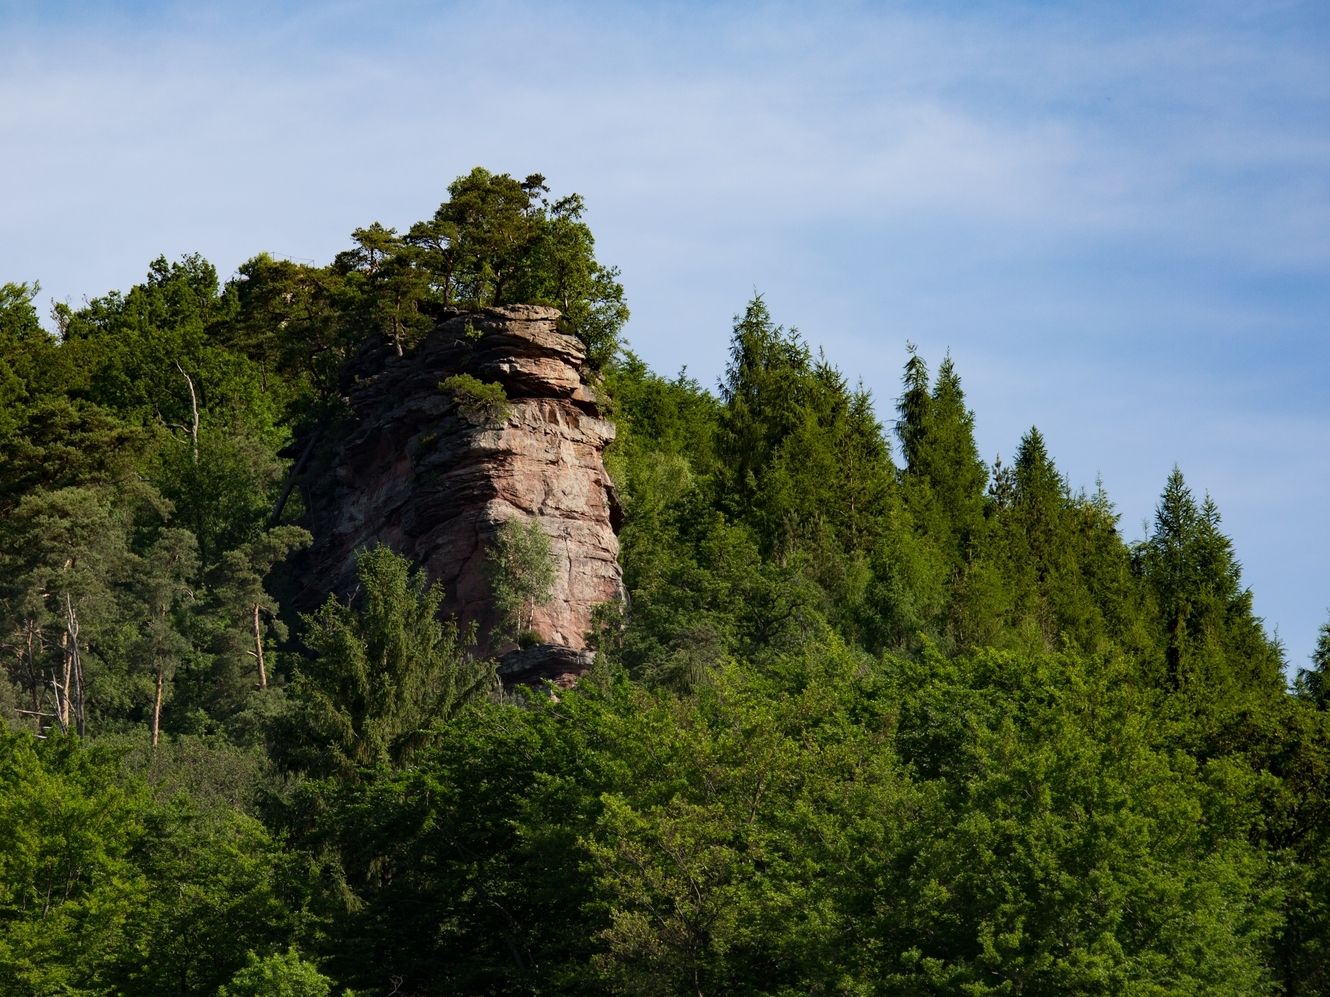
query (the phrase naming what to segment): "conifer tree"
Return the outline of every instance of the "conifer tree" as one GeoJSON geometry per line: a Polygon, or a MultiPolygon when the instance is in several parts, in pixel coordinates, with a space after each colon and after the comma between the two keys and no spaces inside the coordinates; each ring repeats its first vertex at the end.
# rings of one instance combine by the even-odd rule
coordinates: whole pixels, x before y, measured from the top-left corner
{"type": "Polygon", "coordinates": [[[1298,691],[1321,710],[1326,710],[1330,705],[1330,621],[1320,627],[1316,645],[1311,657],[1311,669],[1299,669],[1298,680],[1298,691]]]}
{"type": "Polygon", "coordinates": [[[349,318],[361,336],[369,330],[378,330],[392,345],[399,357],[429,325],[431,320],[419,309],[428,289],[425,273],[415,265],[412,249],[394,230],[376,222],[365,228],[358,228],[351,233],[356,246],[336,256],[333,268],[346,276],[346,292],[352,303],[349,318]]]}
{"type": "Polygon", "coordinates": [[[156,748],[160,742],[162,710],[171,691],[169,685],[178,667],[192,650],[182,619],[185,613],[183,602],[194,598],[190,585],[198,569],[197,545],[194,537],[188,530],[169,528],[163,530],[149,549],[135,561],[134,588],[140,604],[140,628],[132,652],[137,664],[150,678],[153,690],[149,723],[151,747],[156,748]]]}
{"type": "Polygon", "coordinates": [[[314,654],[298,671],[292,684],[294,712],[279,722],[277,748],[294,768],[355,780],[365,770],[401,764],[436,734],[435,725],[446,721],[470,701],[487,694],[496,683],[493,664],[471,660],[463,648],[455,623],[438,620],[442,591],[387,547],[376,547],[362,552],[357,559],[358,594],[346,604],[331,596],[315,614],[306,618],[305,640],[314,654]]]}
{"type": "Polygon", "coordinates": [[[923,474],[923,451],[930,421],[931,411],[930,375],[926,363],[913,343],[907,343],[908,358],[903,375],[903,391],[897,403],[898,418],[896,424],[896,432],[901,443],[905,471],[916,474],[923,474]]]}
{"type": "Polygon", "coordinates": [[[987,483],[987,473],[974,440],[974,415],[966,406],[961,383],[949,354],[939,367],[930,405],[926,444],[920,456],[923,470],[964,544],[981,527],[984,494],[987,483]]]}
{"type": "Polygon", "coordinates": [[[775,324],[760,294],[749,302],[743,315],[735,318],[726,373],[719,390],[725,405],[719,449],[728,473],[730,500],[738,508],[749,507],[762,490],[762,474],[771,464],[779,447],[800,425],[811,372],[811,353],[798,334],[775,324]]]}
{"type": "Polygon", "coordinates": [[[134,512],[108,488],[72,487],[35,491],[24,497],[0,530],[0,604],[3,608],[5,632],[14,648],[13,678],[23,691],[21,700],[40,725],[83,734],[89,729],[98,702],[126,704],[137,697],[126,687],[130,676],[108,670],[105,652],[126,620],[126,585],[136,561],[129,545],[134,512]]]}
{"type": "Polygon", "coordinates": [[[1259,619],[1253,614],[1251,592],[1241,586],[1241,571],[1228,537],[1221,532],[1219,509],[1209,496],[1198,506],[1179,469],[1173,468],[1156,511],[1155,530],[1137,554],[1138,569],[1153,592],[1160,615],[1167,682],[1172,688],[1222,698],[1234,690],[1257,689],[1272,691],[1282,688],[1280,651],[1265,634],[1259,619]]]}
{"type": "Polygon", "coordinates": [[[275,642],[286,637],[286,628],[279,616],[276,602],[264,586],[264,580],[274,566],[294,550],[308,545],[311,538],[307,530],[293,526],[281,526],[265,532],[237,548],[228,551],[209,575],[209,608],[216,629],[209,643],[213,659],[208,705],[215,711],[225,713],[237,709],[249,689],[268,689],[272,679],[272,663],[269,651],[275,642]]]}
{"type": "Polygon", "coordinates": [[[913,348],[904,373],[904,391],[898,402],[897,432],[902,445],[911,502],[918,519],[953,551],[958,560],[963,559],[982,526],[987,470],[980,459],[973,435],[973,415],[965,406],[964,393],[950,356],[945,357],[930,391],[926,364],[913,348]]]}

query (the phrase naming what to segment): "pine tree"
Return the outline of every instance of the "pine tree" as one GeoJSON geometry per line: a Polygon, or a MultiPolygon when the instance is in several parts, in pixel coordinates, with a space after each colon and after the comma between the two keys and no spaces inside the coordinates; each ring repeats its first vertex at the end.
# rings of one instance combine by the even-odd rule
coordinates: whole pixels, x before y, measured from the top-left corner
{"type": "Polygon", "coordinates": [[[171,690],[169,685],[178,667],[192,650],[182,619],[186,611],[182,603],[193,598],[191,583],[198,570],[197,542],[188,530],[169,528],[162,531],[149,549],[135,561],[134,589],[139,602],[140,621],[139,632],[132,653],[137,664],[152,679],[153,693],[149,723],[151,747],[156,748],[160,740],[162,709],[171,690]]]}
{"type": "Polygon", "coordinates": [[[70,487],[48,491],[40,488],[27,495],[4,522],[0,538],[0,605],[4,613],[4,631],[13,646],[12,678],[22,690],[21,701],[41,727],[53,726],[83,734],[91,727],[98,701],[125,703],[137,698],[128,675],[113,668],[116,656],[106,654],[126,618],[127,585],[136,562],[129,543],[135,513],[126,496],[116,496],[110,488],[70,487]],[[99,646],[104,653],[88,653],[99,646]]]}
{"type": "Polygon", "coordinates": [[[210,712],[223,714],[235,712],[251,689],[266,690],[272,681],[272,662],[269,651],[273,644],[287,636],[276,602],[263,585],[269,572],[292,551],[308,545],[311,535],[301,527],[281,526],[265,532],[237,548],[228,551],[209,575],[209,617],[215,629],[209,642],[209,650],[213,659],[208,694],[210,712]]]}

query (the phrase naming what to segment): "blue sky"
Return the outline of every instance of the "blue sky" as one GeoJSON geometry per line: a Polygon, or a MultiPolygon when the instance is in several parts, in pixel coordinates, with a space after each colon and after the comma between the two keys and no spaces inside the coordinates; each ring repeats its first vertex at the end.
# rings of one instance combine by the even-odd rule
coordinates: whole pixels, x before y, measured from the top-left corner
{"type": "Polygon", "coordinates": [[[1330,120],[1330,7],[1320,3],[1048,4],[653,4],[338,2],[280,4],[0,3],[0,192],[0,280],[41,280],[44,300],[79,300],[140,281],[152,257],[200,251],[225,275],[260,250],[324,263],[370,220],[401,227],[433,212],[451,179],[477,165],[517,175],[542,171],[557,192],[582,192],[602,259],[620,265],[633,313],[631,345],[662,373],[687,368],[706,384],[722,372],[732,316],[759,290],[779,322],[797,327],[852,378],[862,377],[889,422],[908,339],[934,364],[950,349],[964,381],[984,456],[1011,455],[1022,433],[1036,423],[1074,486],[1090,489],[1101,475],[1129,540],[1140,538],[1171,466],[1218,502],[1262,614],[1286,643],[1293,668],[1305,663],[1330,604],[1330,463],[1323,452],[1330,435],[1330,120]]]}

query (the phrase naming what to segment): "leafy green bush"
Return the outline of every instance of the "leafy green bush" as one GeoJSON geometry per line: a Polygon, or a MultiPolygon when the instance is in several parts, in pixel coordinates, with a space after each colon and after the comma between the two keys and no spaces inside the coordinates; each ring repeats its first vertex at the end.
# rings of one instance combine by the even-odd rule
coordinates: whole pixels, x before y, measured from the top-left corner
{"type": "Polygon", "coordinates": [[[494,600],[512,634],[524,647],[540,641],[531,641],[535,610],[550,599],[555,581],[555,565],[549,537],[538,521],[534,519],[525,523],[510,519],[500,527],[490,554],[494,600]]]}
{"type": "Polygon", "coordinates": [[[452,393],[462,413],[472,422],[493,424],[505,422],[511,411],[511,406],[502,385],[497,382],[484,382],[469,374],[456,374],[440,382],[440,388],[452,393]]]}
{"type": "Polygon", "coordinates": [[[228,984],[220,988],[218,997],[313,997],[329,997],[333,982],[318,971],[313,964],[305,960],[292,948],[284,954],[267,956],[261,960],[251,952],[249,964],[237,972],[228,984]]]}

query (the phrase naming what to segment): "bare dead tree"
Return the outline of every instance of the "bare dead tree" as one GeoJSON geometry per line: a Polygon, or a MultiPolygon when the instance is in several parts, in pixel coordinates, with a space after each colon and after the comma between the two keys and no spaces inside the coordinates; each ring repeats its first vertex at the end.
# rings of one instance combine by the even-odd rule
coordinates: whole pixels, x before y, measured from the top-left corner
{"type": "Polygon", "coordinates": [[[259,677],[259,689],[266,689],[268,685],[262,637],[261,610],[261,603],[255,603],[253,607],[253,630],[255,649],[252,653],[256,659],[259,677]]]}
{"type": "Polygon", "coordinates": [[[79,644],[79,622],[70,596],[67,591],[65,595],[66,621],[66,633],[69,639],[69,653],[70,667],[67,667],[67,698],[70,694],[69,686],[72,681],[72,706],[76,731],[81,736],[86,735],[84,686],[81,651],[79,644]]]}
{"type": "Polygon", "coordinates": [[[194,382],[177,360],[174,365],[184,378],[187,384],[190,396],[192,420],[188,430],[191,442],[193,462],[197,464],[199,460],[199,436],[200,416],[194,382]]]}

